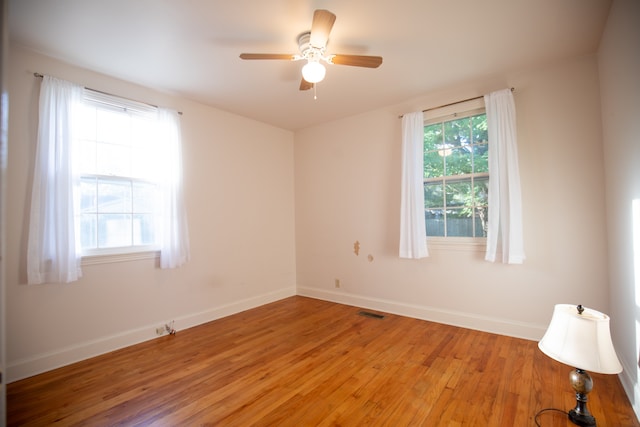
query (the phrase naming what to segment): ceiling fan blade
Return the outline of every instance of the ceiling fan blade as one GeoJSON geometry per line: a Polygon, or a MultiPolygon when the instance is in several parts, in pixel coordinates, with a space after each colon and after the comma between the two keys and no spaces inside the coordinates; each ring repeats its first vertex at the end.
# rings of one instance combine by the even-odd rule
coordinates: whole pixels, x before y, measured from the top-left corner
{"type": "Polygon", "coordinates": [[[382,63],[383,59],[379,56],[348,55],[336,54],[338,55],[331,55],[329,61],[334,64],[343,65],[363,67],[371,68],[375,68],[379,67],[382,63]]]}
{"type": "Polygon", "coordinates": [[[327,10],[319,9],[314,11],[310,37],[310,45],[314,47],[321,48],[326,47],[332,27],[333,27],[336,17],[333,13],[327,10]]]}
{"type": "Polygon", "coordinates": [[[302,78],[301,81],[299,90],[304,91],[308,90],[312,88],[313,88],[313,83],[308,82],[302,78]]]}
{"type": "Polygon", "coordinates": [[[246,60],[295,60],[297,55],[289,54],[273,54],[251,53],[242,53],[239,58],[246,60]]]}

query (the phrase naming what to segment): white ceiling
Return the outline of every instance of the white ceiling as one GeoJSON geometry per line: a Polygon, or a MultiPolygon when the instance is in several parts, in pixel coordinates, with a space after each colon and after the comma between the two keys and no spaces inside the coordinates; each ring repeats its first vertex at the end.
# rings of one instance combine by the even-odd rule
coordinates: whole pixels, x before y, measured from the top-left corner
{"type": "Polygon", "coordinates": [[[293,130],[408,100],[439,88],[563,58],[596,52],[611,0],[9,0],[10,40],[73,64],[152,88],[171,92],[206,104],[280,127],[293,130]],[[337,15],[328,46],[328,53],[379,55],[385,59],[378,69],[329,65],[326,79],[317,86],[317,101],[313,97],[313,91],[299,92],[301,62],[279,61],[242,61],[238,56],[241,52],[262,53],[297,53],[297,35],[310,29],[314,9],[328,9],[337,15]]]}

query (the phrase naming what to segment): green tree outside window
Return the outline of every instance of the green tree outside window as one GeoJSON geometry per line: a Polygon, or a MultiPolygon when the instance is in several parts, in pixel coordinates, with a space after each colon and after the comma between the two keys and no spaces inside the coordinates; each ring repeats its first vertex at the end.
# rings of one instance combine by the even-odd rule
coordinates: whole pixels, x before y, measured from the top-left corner
{"type": "Polygon", "coordinates": [[[488,203],[488,135],[485,113],[427,125],[424,129],[424,171],[425,219],[428,236],[469,237],[486,237],[488,203]]]}

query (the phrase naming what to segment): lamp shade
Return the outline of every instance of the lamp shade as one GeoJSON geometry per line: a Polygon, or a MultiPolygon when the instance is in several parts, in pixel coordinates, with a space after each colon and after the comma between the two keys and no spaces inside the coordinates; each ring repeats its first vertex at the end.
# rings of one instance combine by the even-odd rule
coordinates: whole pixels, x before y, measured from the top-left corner
{"type": "Polygon", "coordinates": [[[310,83],[316,83],[321,81],[324,79],[326,71],[325,67],[317,61],[310,61],[302,67],[302,73],[304,80],[310,83]]]}
{"type": "Polygon", "coordinates": [[[600,312],[585,307],[583,312],[579,313],[575,305],[565,304],[559,304],[555,306],[551,321],[545,334],[538,344],[539,349],[548,356],[560,362],[579,369],[604,374],[616,374],[622,371],[622,367],[617,357],[611,340],[608,316],[600,312]]]}

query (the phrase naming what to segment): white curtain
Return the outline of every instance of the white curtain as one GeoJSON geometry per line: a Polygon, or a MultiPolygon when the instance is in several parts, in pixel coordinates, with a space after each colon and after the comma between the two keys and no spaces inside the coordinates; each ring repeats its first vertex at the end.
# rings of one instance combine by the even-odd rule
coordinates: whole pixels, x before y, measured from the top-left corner
{"type": "Polygon", "coordinates": [[[84,88],[75,84],[44,75],[41,86],[39,102],[39,122],[35,166],[32,193],[27,254],[27,276],[29,284],[54,283],[66,283],[78,280],[81,276],[79,233],[75,225],[75,216],[78,212],[79,200],[74,197],[74,186],[79,185],[79,178],[73,174],[72,161],[72,146],[74,142],[72,122],[78,106],[82,100],[84,88]]]}
{"type": "Polygon", "coordinates": [[[498,248],[502,250],[502,262],[510,264],[522,264],[525,258],[523,243],[522,220],[522,209],[516,133],[516,116],[514,99],[510,88],[484,95],[487,119],[489,142],[489,169],[488,222],[487,243],[485,259],[491,262],[495,262],[498,248]]]}
{"type": "Polygon", "coordinates": [[[164,149],[165,163],[162,185],[165,186],[162,190],[163,198],[162,204],[161,237],[160,264],[161,268],[176,268],[187,262],[190,255],[186,209],[184,203],[180,120],[177,112],[169,109],[158,108],[158,117],[160,124],[160,141],[164,149]]]}
{"type": "Polygon", "coordinates": [[[404,114],[402,120],[402,169],[400,243],[399,254],[401,258],[417,259],[427,257],[428,253],[426,241],[424,200],[424,165],[423,153],[424,139],[424,121],[422,112],[404,114]]]}

